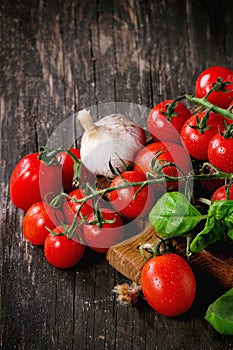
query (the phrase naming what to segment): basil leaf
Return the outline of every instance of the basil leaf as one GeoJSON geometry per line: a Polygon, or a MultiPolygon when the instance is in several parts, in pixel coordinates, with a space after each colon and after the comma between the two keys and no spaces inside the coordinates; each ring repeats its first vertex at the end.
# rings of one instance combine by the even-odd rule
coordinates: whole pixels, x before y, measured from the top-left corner
{"type": "Polygon", "coordinates": [[[185,195],[179,192],[167,192],[158,200],[153,208],[149,214],[149,220],[151,224],[154,228],[156,232],[162,236],[162,238],[170,238],[180,236],[186,234],[194,228],[203,218],[200,212],[190,203],[185,195]]]}
{"type": "Polygon", "coordinates": [[[208,216],[203,230],[199,233],[196,236],[192,241],[190,245],[190,251],[194,253],[198,253],[210,245],[221,239],[225,232],[231,240],[233,237],[233,200],[217,200],[212,203],[209,208],[208,212],[208,216]]]}
{"type": "Polygon", "coordinates": [[[208,246],[214,243],[222,237],[224,232],[222,223],[220,220],[216,220],[215,217],[208,217],[205,224],[204,229],[199,233],[196,236],[192,241],[190,245],[190,251],[194,253],[197,253],[203,250],[208,246]]]}
{"type": "Polygon", "coordinates": [[[228,216],[224,219],[224,223],[226,228],[226,233],[228,237],[232,240],[233,240],[233,216],[232,214],[228,216]]]}
{"type": "Polygon", "coordinates": [[[210,206],[208,212],[208,216],[214,216],[217,220],[221,220],[233,214],[233,201],[231,200],[215,200],[210,206]]]}
{"type": "Polygon", "coordinates": [[[233,288],[232,288],[220,297],[212,304],[208,307],[205,317],[205,321],[206,320],[212,325],[215,330],[222,334],[227,335],[233,335],[233,288]]]}

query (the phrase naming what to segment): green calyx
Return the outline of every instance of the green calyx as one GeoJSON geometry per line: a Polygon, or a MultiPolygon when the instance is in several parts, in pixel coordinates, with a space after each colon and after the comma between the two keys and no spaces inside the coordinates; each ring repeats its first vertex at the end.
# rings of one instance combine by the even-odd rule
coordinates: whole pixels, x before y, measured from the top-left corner
{"type": "Polygon", "coordinates": [[[226,86],[232,84],[232,82],[224,82],[222,78],[220,77],[218,78],[217,78],[216,82],[212,84],[213,88],[209,91],[205,97],[207,99],[211,93],[216,92],[222,91],[223,92],[227,92],[226,86]]]}
{"type": "Polygon", "coordinates": [[[219,133],[225,138],[223,139],[233,138],[233,124],[228,125],[225,121],[225,130],[222,132],[219,133]]]}
{"type": "Polygon", "coordinates": [[[198,113],[196,116],[196,124],[195,126],[191,125],[190,126],[191,128],[196,129],[202,134],[206,131],[209,130],[210,127],[207,125],[209,117],[210,111],[207,111],[203,117],[201,118],[198,117],[198,113]]]}
{"type": "Polygon", "coordinates": [[[167,119],[170,123],[173,117],[177,117],[178,114],[175,111],[175,109],[177,105],[178,101],[174,101],[170,103],[169,102],[166,106],[166,109],[164,113],[163,111],[164,117],[165,115],[167,119]]]}

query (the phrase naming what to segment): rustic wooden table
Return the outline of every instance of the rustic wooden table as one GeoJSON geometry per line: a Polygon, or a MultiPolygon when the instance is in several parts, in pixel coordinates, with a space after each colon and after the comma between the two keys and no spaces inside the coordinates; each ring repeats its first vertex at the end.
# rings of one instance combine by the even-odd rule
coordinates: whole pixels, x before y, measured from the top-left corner
{"type": "Polygon", "coordinates": [[[115,285],[127,280],[110,266],[104,257],[88,251],[78,266],[66,271],[54,268],[45,261],[42,248],[32,246],[23,239],[21,226],[24,213],[13,206],[9,198],[9,178],[14,166],[23,155],[37,151],[39,147],[45,145],[53,130],[74,112],[86,107],[116,101],[142,105],[149,108],[161,100],[176,97],[185,92],[193,93],[195,78],[205,68],[212,65],[225,65],[232,69],[233,13],[233,1],[219,1],[125,0],[98,0],[94,1],[76,0],[20,1],[0,0],[0,72],[1,154],[1,193],[1,343],[2,349],[27,349],[79,349],[193,349],[230,350],[233,346],[232,337],[222,336],[215,332],[203,318],[208,304],[221,294],[223,289],[197,270],[198,291],[195,303],[187,314],[173,319],[157,315],[141,297],[136,306],[121,306],[112,291],[115,285]]]}

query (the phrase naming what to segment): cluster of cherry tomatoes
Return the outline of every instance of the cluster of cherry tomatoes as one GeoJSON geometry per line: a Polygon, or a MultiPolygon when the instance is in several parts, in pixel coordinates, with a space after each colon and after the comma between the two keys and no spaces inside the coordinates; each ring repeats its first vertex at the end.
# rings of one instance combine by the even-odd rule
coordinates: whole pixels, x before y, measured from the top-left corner
{"type": "MultiPolygon", "coordinates": [[[[81,258],[87,246],[100,253],[106,253],[110,246],[124,239],[124,222],[147,216],[159,195],[167,190],[165,182],[154,186],[128,186],[136,183],[143,184],[147,179],[145,174],[150,168],[150,164],[155,152],[159,151],[158,158],[159,164],[169,161],[173,161],[174,156],[167,150],[172,147],[177,155],[176,163],[187,174],[190,169],[189,156],[180,145],[157,142],[146,146],[138,153],[133,169],[124,171],[113,179],[109,185],[110,190],[107,197],[85,199],[88,194],[83,187],[74,188],[72,184],[74,160],[68,153],[61,152],[56,155],[57,161],[50,165],[46,165],[39,157],[39,153],[30,154],[21,159],[13,171],[10,183],[11,200],[15,206],[22,209],[26,212],[23,221],[23,233],[25,238],[34,245],[44,245],[45,258],[53,265],[60,268],[68,268],[76,264],[81,258]],[[49,202],[57,196],[60,198],[58,207],[50,207],[49,202]],[[129,185],[124,187],[125,182],[129,185]]],[[[165,174],[177,176],[178,172],[176,166],[172,165],[163,170],[165,174]]],[[[83,168],[80,181],[87,176],[93,177],[83,168]]],[[[68,151],[80,158],[79,150],[73,148],[68,151]]],[[[167,183],[170,188],[177,189],[177,182],[167,183]]]]}
{"type": "MultiPolygon", "coordinates": [[[[188,151],[191,157],[203,161],[208,161],[221,170],[225,172],[233,172],[233,163],[232,150],[233,142],[232,135],[227,134],[225,126],[233,124],[233,120],[224,117],[211,111],[208,112],[204,111],[198,112],[191,115],[190,110],[185,107],[181,102],[178,102],[170,119],[165,118],[167,111],[166,107],[172,100],[168,100],[160,103],[153,108],[148,119],[148,129],[152,136],[160,141],[181,142],[188,151]]],[[[220,76],[226,82],[232,82],[225,87],[224,91],[212,92],[207,100],[216,106],[226,109],[233,109],[233,71],[221,66],[215,66],[207,69],[201,73],[196,82],[195,88],[197,97],[204,98],[213,87],[213,85],[220,76]]]]}
{"type": "MultiPolygon", "coordinates": [[[[180,190],[180,181],[173,181],[158,183],[152,186],[140,185],[148,180],[148,173],[155,179],[158,173],[174,177],[186,175],[191,171],[193,158],[202,161],[208,161],[224,172],[233,172],[233,139],[230,133],[226,131],[226,127],[232,123],[230,119],[225,118],[210,111],[204,111],[191,115],[190,111],[182,102],[178,101],[172,113],[168,114],[168,106],[174,101],[168,100],[160,103],[153,108],[149,114],[147,122],[148,130],[152,137],[152,141],[140,150],[136,156],[132,168],[116,175],[109,185],[110,189],[105,198],[92,196],[84,202],[87,194],[82,186],[75,188],[72,183],[74,172],[74,158],[80,159],[80,151],[74,148],[68,149],[74,156],[62,151],[56,154],[56,158],[52,165],[47,165],[39,159],[39,153],[30,154],[21,159],[13,171],[10,182],[10,196],[13,204],[26,212],[23,221],[23,233],[25,238],[34,245],[44,245],[44,254],[49,263],[59,268],[68,268],[77,264],[83,256],[87,246],[100,253],[106,253],[109,247],[118,242],[124,238],[124,220],[132,220],[148,215],[157,198],[166,190],[180,190]],[[52,208],[48,203],[61,193],[60,207],[52,208]],[[129,184],[124,188],[123,183],[129,184]],[[139,185],[129,186],[134,183],[139,185]]],[[[177,261],[173,254],[167,254],[160,262],[152,259],[147,263],[142,275],[142,281],[143,291],[149,303],[154,307],[154,300],[150,297],[155,289],[163,291],[165,287],[161,289],[161,283],[171,281],[172,266],[179,264],[183,277],[177,275],[172,282],[177,290],[179,295],[171,288],[166,291],[168,297],[174,295],[174,304],[178,305],[171,313],[165,309],[155,306],[159,312],[169,315],[178,314],[189,308],[194,298],[196,288],[192,271],[187,268],[187,264],[184,259],[177,261]],[[158,279],[158,286],[152,283],[152,275],[158,279]],[[150,269],[150,263],[160,267],[156,270],[150,269]],[[183,295],[187,295],[187,302],[184,303],[183,295]],[[166,276],[162,274],[166,266],[166,276]]],[[[233,99],[233,71],[223,67],[211,67],[201,73],[196,82],[196,96],[203,98],[212,89],[214,84],[219,77],[224,81],[232,83],[227,85],[224,91],[213,92],[207,97],[210,102],[222,108],[230,109],[233,99]]],[[[224,187],[215,194],[215,199],[224,199],[225,193],[224,187]]],[[[91,176],[84,168],[81,173],[81,181],[91,176]]],[[[158,295],[157,301],[162,300],[158,295]]]]}

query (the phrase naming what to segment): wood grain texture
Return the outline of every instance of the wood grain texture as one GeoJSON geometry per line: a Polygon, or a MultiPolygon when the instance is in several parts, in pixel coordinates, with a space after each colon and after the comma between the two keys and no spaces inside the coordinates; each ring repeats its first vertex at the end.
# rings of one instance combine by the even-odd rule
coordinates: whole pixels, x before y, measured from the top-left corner
{"type": "Polygon", "coordinates": [[[141,297],[136,307],[123,307],[116,302],[112,289],[116,284],[124,282],[125,278],[109,266],[105,258],[88,250],[79,266],[67,271],[59,270],[48,265],[43,256],[43,249],[32,246],[23,239],[21,227],[24,213],[12,206],[9,196],[9,179],[14,166],[23,155],[34,152],[46,143],[53,131],[74,112],[82,108],[109,102],[129,102],[149,107],[162,99],[173,98],[185,92],[193,93],[193,85],[198,74],[207,66],[221,64],[232,68],[233,2],[225,0],[220,1],[124,0],[79,0],[28,0],[22,1],[0,0],[0,107],[1,133],[0,164],[1,186],[0,190],[1,216],[0,240],[1,244],[1,349],[50,349],[141,349],[194,349],[229,350],[232,346],[232,338],[216,334],[203,319],[206,308],[222,291],[212,280],[198,272],[198,294],[193,308],[185,315],[177,319],[169,319],[156,314],[141,297]]]}

